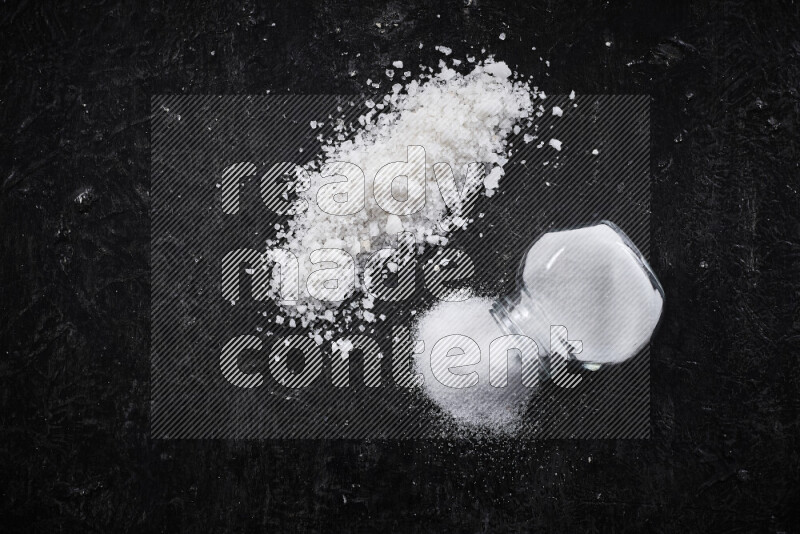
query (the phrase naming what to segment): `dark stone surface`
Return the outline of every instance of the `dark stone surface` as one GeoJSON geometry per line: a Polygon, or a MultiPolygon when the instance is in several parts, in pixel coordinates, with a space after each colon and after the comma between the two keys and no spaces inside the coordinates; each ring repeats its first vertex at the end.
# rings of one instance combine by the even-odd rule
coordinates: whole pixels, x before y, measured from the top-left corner
{"type": "Polygon", "coordinates": [[[0,360],[0,528],[6,532],[217,531],[396,531],[719,532],[798,532],[798,437],[800,227],[798,189],[798,120],[800,76],[800,13],[793,3],[701,2],[691,6],[665,2],[620,3],[428,2],[349,5],[331,0],[319,3],[277,3],[270,6],[172,2],[155,4],[5,2],[0,9],[0,160],[2,236],[2,356],[0,360]],[[436,43],[451,46],[458,55],[484,46],[553,93],[652,94],[653,264],[668,294],[666,315],[652,349],[652,439],[639,441],[445,442],[320,442],[151,441],[148,436],[149,325],[148,118],[151,93],[359,92],[366,77],[377,79],[392,60],[431,64],[436,43]]]}

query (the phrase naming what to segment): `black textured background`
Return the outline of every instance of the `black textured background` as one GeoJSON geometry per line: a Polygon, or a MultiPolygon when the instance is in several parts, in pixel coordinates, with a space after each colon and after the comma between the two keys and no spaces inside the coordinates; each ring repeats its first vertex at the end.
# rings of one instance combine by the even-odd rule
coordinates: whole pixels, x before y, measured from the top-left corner
{"type": "Polygon", "coordinates": [[[0,8],[0,160],[2,235],[2,353],[0,357],[0,530],[13,532],[390,531],[721,532],[798,532],[798,438],[800,226],[798,215],[798,116],[800,77],[800,9],[795,2],[698,2],[690,7],[672,2],[511,2],[502,6],[481,0],[350,5],[331,0],[318,3],[276,3],[268,7],[208,3],[4,2],[0,8]],[[652,347],[652,439],[639,441],[405,442],[299,441],[295,442],[155,441],[148,438],[149,323],[148,216],[150,94],[164,93],[360,92],[367,77],[379,79],[392,60],[432,63],[435,44],[448,45],[459,55],[484,46],[524,74],[533,74],[547,93],[651,94],[653,198],[652,264],[667,292],[666,316],[652,347]]]}

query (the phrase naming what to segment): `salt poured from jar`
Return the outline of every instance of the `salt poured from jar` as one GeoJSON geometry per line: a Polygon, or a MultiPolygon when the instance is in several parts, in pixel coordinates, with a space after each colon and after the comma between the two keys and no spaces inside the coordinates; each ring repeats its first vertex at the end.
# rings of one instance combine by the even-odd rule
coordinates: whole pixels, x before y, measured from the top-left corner
{"type": "Polygon", "coordinates": [[[663,290],[643,256],[625,234],[611,222],[605,222],[588,227],[547,233],[537,239],[527,252],[520,269],[518,293],[492,302],[475,298],[462,302],[445,302],[436,306],[420,320],[417,330],[423,351],[416,359],[416,368],[424,377],[424,392],[459,423],[509,432],[519,421],[536,380],[524,380],[538,371],[539,357],[547,355],[581,361],[593,371],[601,364],[619,363],[634,357],[649,341],[659,321],[663,307],[663,290]],[[508,377],[505,387],[498,387],[494,367],[497,356],[507,361],[508,377]],[[464,379],[456,380],[440,369],[451,364],[449,372],[464,379]],[[434,353],[443,343],[448,354],[434,353]],[[492,342],[502,338],[510,342],[496,346],[492,342]],[[446,363],[450,354],[462,357],[446,363]]]}
{"type": "MultiPolygon", "coordinates": [[[[508,353],[507,383],[506,387],[495,387],[490,382],[490,346],[492,341],[506,335],[491,316],[492,300],[480,298],[471,298],[462,302],[439,302],[417,324],[417,340],[422,342],[415,360],[415,370],[425,378],[422,386],[424,393],[458,424],[474,428],[484,428],[497,432],[512,431],[521,420],[524,407],[531,390],[523,385],[521,379],[522,360],[520,354],[513,352],[508,353]],[[449,352],[462,353],[465,361],[479,361],[474,365],[449,369],[454,374],[472,378],[472,385],[465,387],[452,387],[458,384],[445,384],[436,376],[431,361],[431,355],[436,344],[449,336],[463,336],[473,341],[476,345],[464,340],[453,340],[462,349],[449,352]]],[[[438,374],[440,378],[442,373],[440,368],[438,374]]],[[[439,358],[446,362],[448,358],[439,358]]]]}

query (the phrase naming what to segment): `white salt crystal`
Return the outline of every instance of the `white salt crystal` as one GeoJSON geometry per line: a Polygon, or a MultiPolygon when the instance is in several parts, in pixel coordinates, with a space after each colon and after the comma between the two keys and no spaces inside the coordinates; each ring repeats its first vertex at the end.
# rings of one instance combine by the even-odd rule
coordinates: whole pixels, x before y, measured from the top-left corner
{"type": "Polygon", "coordinates": [[[338,349],[342,354],[344,356],[348,355],[353,348],[353,342],[348,339],[343,339],[338,341],[336,345],[338,349]]]}
{"type": "Polygon", "coordinates": [[[592,151],[592,155],[596,156],[599,155],[599,151],[597,149],[593,149],[592,151]]]}
{"type": "Polygon", "coordinates": [[[503,31],[502,33],[500,33],[499,38],[500,40],[504,40],[506,39],[506,35],[503,31]]]}
{"type": "Polygon", "coordinates": [[[484,71],[500,79],[506,79],[511,76],[512,73],[509,67],[503,62],[499,62],[495,63],[490,63],[484,66],[484,71]]]}
{"type": "Polygon", "coordinates": [[[399,69],[403,68],[403,62],[398,60],[399,61],[395,61],[391,64],[396,68],[399,69]]]}
{"type": "Polygon", "coordinates": [[[452,49],[448,47],[440,45],[436,46],[434,49],[448,56],[452,53],[452,49]]]}
{"type": "Polygon", "coordinates": [[[556,139],[550,139],[549,143],[548,144],[555,149],[555,150],[560,151],[562,147],[562,142],[556,139]]]}
{"type": "Polygon", "coordinates": [[[489,173],[484,180],[484,185],[487,191],[486,192],[487,196],[491,196],[499,185],[499,181],[503,175],[503,170],[499,167],[495,167],[489,173]]]}
{"type": "Polygon", "coordinates": [[[393,214],[389,214],[387,218],[385,229],[386,233],[390,235],[395,235],[398,233],[403,231],[403,224],[399,217],[393,214]]]}
{"type": "Polygon", "coordinates": [[[558,106],[554,106],[552,109],[552,115],[556,116],[560,116],[559,117],[563,115],[563,110],[558,106]]]}

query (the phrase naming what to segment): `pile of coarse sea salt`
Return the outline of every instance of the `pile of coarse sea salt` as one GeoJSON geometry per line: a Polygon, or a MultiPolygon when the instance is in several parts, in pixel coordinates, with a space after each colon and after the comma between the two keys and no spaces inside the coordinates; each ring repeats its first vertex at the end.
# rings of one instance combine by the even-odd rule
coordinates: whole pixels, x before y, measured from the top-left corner
{"type": "MultiPolygon", "coordinates": [[[[307,183],[297,187],[299,198],[308,205],[280,228],[275,239],[267,242],[268,248],[290,250],[299,260],[301,294],[296,304],[284,305],[275,322],[308,327],[317,343],[332,341],[334,350],[347,350],[337,346],[336,336],[356,323],[363,332],[363,325],[384,319],[372,312],[375,299],[364,286],[364,272],[359,273],[349,287],[340,280],[337,288],[342,299],[334,302],[311,297],[307,284],[314,285],[308,276],[320,268],[322,259],[340,264],[341,254],[322,252],[311,261],[311,251],[327,249],[343,251],[353,257],[395,245],[399,232],[409,232],[414,238],[418,253],[427,248],[443,246],[452,231],[466,228],[470,221],[469,207],[477,195],[493,196],[509,157],[508,136],[530,126],[543,109],[535,101],[546,96],[513,74],[506,63],[490,59],[470,65],[471,72],[460,73],[441,61],[437,69],[427,68],[417,80],[392,85],[392,91],[377,102],[366,101],[367,112],[358,119],[358,125],[345,125],[340,122],[336,128],[337,138],[324,145],[320,157],[308,166],[307,183]],[[376,173],[392,162],[421,161],[419,149],[410,147],[422,147],[424,151],[425,192],[410,186],[411,181],[400,191],[374,187],[376,173]],[[388,212],[375,197],[382,199],[384,206],[396,199],[417,198],[424,193],[424,205],[420,210],[406,215],[388,212]],[[353,164],[363,170],[364,181],[360,181],[353,168],[340,162],[353,164]],[[337,199],[321,206],[319,198],[337,199]],[[349,172],[352,179],[342,180],[349,172]],[[480,161],[486,165],[468,165],[480,161]]],[[[280,291],[279,283],[273,278],[271,291],[274,296],[280,291]]],[[[389,270],[396,269],[391,258],[386,257],[389,270]]]]}

